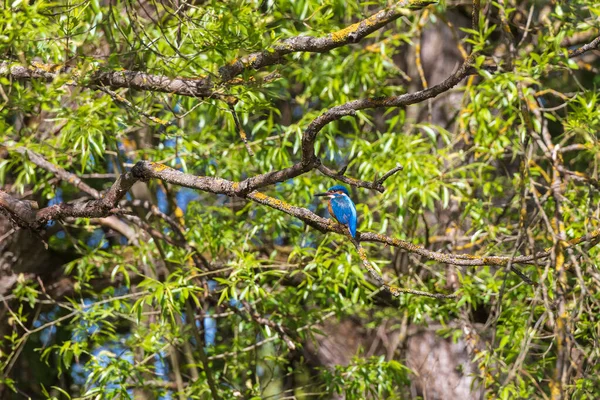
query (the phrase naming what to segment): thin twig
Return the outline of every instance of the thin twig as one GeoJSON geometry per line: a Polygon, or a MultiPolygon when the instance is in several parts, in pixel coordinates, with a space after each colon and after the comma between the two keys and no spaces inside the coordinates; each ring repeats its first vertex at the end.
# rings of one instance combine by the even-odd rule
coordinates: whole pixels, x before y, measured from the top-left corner
{"type": "Polygon", "coordinates": [[[449,295],[419,291],[411,289],[407,289],[394,286],[391,286],[385,282],[384,278],[375,269],[368,259],[368,258],[364,249],[359,242],[350,236],[347,236],[355,247],[364,266],[372,277],[378,282],[379,286],[384,288],[384,289],[395,297],[399,297],[401,293],[411,294],[439,299],[448,299],[457,298],[458,296],[454,294],[449,295]]]}
{"type": "Polygon", "coordinates": [[[80,177],[66,170],[51,163],[38,153],[23,147],[18,147],[15,151],[20,154],[25,155],[31,162],[40,167],[53,174],[60,179],[72,185],[95,198],[95,199],[99,199],[101,196],[99,192],[82,181],[80,177]]]}
{"type": "Polygon", "coordinates": [[[589,43],[586,44],[574,50],[570,51],[569,52],[569,56],[570,58],[579,56],[588,51],[596,49],[600,46],[600,36],[599,36],[589,43]]]}
{"type": "Polygon", "coordinates": [[[235,127],[248,152],[251,157],[255,155],[249,144],[247,139],[247,135],[243,127],[235,109],[235,105],[232,103],[228,103],[228,106],[231,112],[234,122],[235,127]]]}

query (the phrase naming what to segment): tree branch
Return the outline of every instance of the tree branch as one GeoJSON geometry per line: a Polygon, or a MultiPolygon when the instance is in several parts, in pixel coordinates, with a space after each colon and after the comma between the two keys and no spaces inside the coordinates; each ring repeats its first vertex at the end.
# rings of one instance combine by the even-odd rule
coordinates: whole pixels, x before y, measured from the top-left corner
{"type": "MultiPolygon", "coordinates": [[[[48,220],[70,217],[98,218],[107,216],[120,210],[115,208],[118,202],[137,180],[159,179],[165,182],[216,194],[241,197],[283,212],[301,220],[310,226],[322,232],[333,232],[346,235],[346,228],[330,219],[323,218],[307,209],[295,206],[256,191],[245,194],[240,189],[240,183],[219,178],[198,176],[187,174],[164,165],[146,161],[139,161],[131,171],[121,175],[102,199],[74,204],[60,204],[47,207],[36,213],[24,202],[15,199],[0,190],[0,208],[9,214],[15,221],[26,221],[19,226],[39,231],[48,220]]],[[[381,234],[368,232],[363,233],[357,232],[359,242],[372,242],[386,244],[440,263],[464,266],[506,266],[511,260],[515,264],[532,264],[551,255],[552,249],[547,249],[532,255],[512,257],[506,256],[479,256],[467,254],[451,254],[428,250],[409,242],[381,234]]],[[[586,235],[567,241],[565,249],[600,238],[600,229],[586,235]]]]}
{"type": "Polygon", "coordinates": [[[404,9],[410,9],[415,10],[423,8],[431,4],[436,4],[438,0],[403,0],[359,22],[335,32],[331,33],[324,37],[298,36],[286,39],[270,48],[244,56],[219,69],[220,76],[223,81],[228,81],[248,69],[259,69],[263,67],[281,63],[284,56],[292,53],[301,52],[322,53],[341,46],[361,41],[362,39],[405,14],[404,9]]]}
{"type": "Polygon", "coordinates": [[[73,203],[62,203],[50,206],[37,211],[32,208],[29,202],[20,201],[0,190],[0,210],[3,210],[9,217],[14,222],[21,227],[37,231],[43,228],[48,221],[53,220],[60,220],[66,218],[102,218],[111,215],[120,211],[117,207],[119,201],[133,185],[138,179],[130,171],[121,175],[104,196],[96,200],[73,203]]]}
{"type": "Polygon", "coordinates": [[[251,148],[249,144],[247,139],[247,135],[243,127],[235,109],[235,105],[232,103],[228,103],[229,108],[231,112],[234,122],[235,127],[248,152],[250,156],[254,156],[254,153],[251,148]]]}
{"type": "MultiPolygon", "coordinates": [[[[322,232],[333,232],[346,235],[346,228],[332,220],[323,218],[304,208],[291,205],[281,200],[270,197],[260,192],[254,191],[246,194],[241,191],[239,183],[219,178],[196,176],[178,171],[165,165],[140,160],[131,171],[121,175],[102,199],[74,204],[60,204],[47,207],[35,213],[28,205],[0,191],[0,206],[20,226],[34,230],[39,230],[50,220],[71,217],[102,218],[120,210],[115,208],[118,202],[137,180],[159,179],[165,182],[216,194],[241,197],[273,208],[300,219],[308,225],[322,232]]],[[[547,249],[532,255],[512,257],[506,256],[478,256],[467,254],[451,254],[432,251],[405,241],[381,234],[368,232],[362,233],[358,232],[358,240],[362,242],[374,242],[389,245],[440,263],[464,266],[506,266],[511,260],[515,264],[530,264],[550,256],[552,249],[547,249]]],[[[600,230],[597,230],[568,242],[564,245],[570,247],[584,243],[600,237],[600,230]]]]}
{"type": "Polygon", "coordinates": [[[472,9],[472,29],[478,31],[479,29],[480,9],[481,7],[480,0],[473,0],[472,9]]]}
{"type": "MultiPolygon", "coordinates": [[[[260,325],[267,326],[276,331],[281,339],[285,342],[288,349],[292,351],[296,349],[296,345],[295,345],[286,329],[282,325],[260,315],[247,301],[243,301],[242,304],[244,308],[247,312],[251,319],[256,323],[260,325]]],[[[242,311],[238,307],[234,306],[229,306],[233,311],[243,316],[242,311]]]]}
{"type": "Polygon", "coordinates": [[[600,36],[598,36],[598,37],[589,43],[586,44],[574,50],[570,51],[569,52],[569,56],[570,58],[579,56],[588,51],[596,49],[600,47],[600,36]]]}
{"type": "Polygon", "coordinates": [[[329,168],[322,164],[320,164],[317,169],[325,175],[342,182],[352,186],[365,188],[373,190],[376,190],[380,192],[384,192],[385,188],[380,184],[376,182],[372,182],[364,181],[349,177],[346,176],[342,173],[333,170],[329,168]]]}
{"type": "Polygon", "coordinates": [[[346,165],[341,171],[337,172],[329,168],[322,164],[321,164],[316,168],[323,174],[330,177],[355,187],[360,187],[378,191],[382,193],[385,191],[385,187],[383,186],[383,182],[393,175],[399,171],[400,171],[404,168],[399,164],[391,170],[386,173],[379,179],[375,178],[372,182],[364,181],[349,177],[345,176],[344,173],[347,167],[346,165]]]}
{"type": "Polygon", "coordinates": [[[23,147],[18,147],[16,150],[17,153],[27,156],[29,160],[39,167],[44,169],[53,174],[61,180],[67,182],[96,199],[101,197],[100,193],[95,189],[91,187],[84,182],[76,175],[67,171],[66,170],[51,163],[39,154],[23,147]]]}
{"type": "Polygon", "coordinates": [[[380,178],[374,180],[374,183],[381,185],[390,177],[396,173],[403,170],[403,166],[399,164],[398,163],[395,167],[386,173],[380,178]]]}
{"type": "Polygon", "coordinates": [[[331,108],[322,114],[310,123],[304,133],[302,140],[302,163],[309,164],[315,160],[316,156],[314,152],[314,142],[318,133],[328,124],[349,115],[355,115],[356,111],[373,108],[396,107],[400,107],[418,103],[436,96],[447,91],[456,85],[469,74],[471,65],[474,59],[474,55],[470,55],[458,69],[455,73],[439,84],[417,92],[400,95],[381,98],[369,98],[356,100],[331,108]]]}
{"type": "Polygon", "coordinates": [[[358,241],[348,235],[348,239],[353,243],[362,262],[364,267],[385,291],[389,292],[392,296],[397,297],[402,293],[410,294],[440,299],[446,299],[457,298],[458,296],[453,294],[449,295],[419,291],[411,289],[400,288],[395,286],[391,286],[385,282],[384,278],[381,275],[373,266],[368,259],[365,251],[358,241]]]}
{"type": "Polygon", "coordinates": [[[125,70],[121,71],[106,71],[100,70],[91,72],[87,76],[83,71],[70,67],[57,68],[53,65],[37,63],[28,66],[2,61],[0,65],[0,76],[5,76],[18,80],[28,80],[37,79],[52,82],[62,74],[70,74],[75,79],[67,83],[71,85],[78,85],[90,88],[108,87],[112,89],[127,88],[146,91],[170,93],[185,96],[202,98],[216,96],[214,85],[209,78],[189,78],[177,77],[173,78],[136,71],[125,70]]]}
{"type": "Polygon", "coordinates": [[[0,211],[4,214],[17,225],[23,228],[31,228],[36,220],[36,211],[32,206],[31,202],[18,200],[2,190],[0,190],[0,211]]]}

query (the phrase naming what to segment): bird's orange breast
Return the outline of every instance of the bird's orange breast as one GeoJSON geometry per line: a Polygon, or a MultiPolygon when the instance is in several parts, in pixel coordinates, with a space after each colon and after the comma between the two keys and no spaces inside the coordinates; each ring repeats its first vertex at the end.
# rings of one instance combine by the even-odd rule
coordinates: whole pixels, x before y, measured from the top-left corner
{"type": "Polygon", "coordinates": [[[334,213],[332,208],[332,204],[331,199],[330,202],[329,200],[327,204],[328,206],[328,210],[330,214],[330,216],[336,219],[337,221],[337,218],[334,213]]]}

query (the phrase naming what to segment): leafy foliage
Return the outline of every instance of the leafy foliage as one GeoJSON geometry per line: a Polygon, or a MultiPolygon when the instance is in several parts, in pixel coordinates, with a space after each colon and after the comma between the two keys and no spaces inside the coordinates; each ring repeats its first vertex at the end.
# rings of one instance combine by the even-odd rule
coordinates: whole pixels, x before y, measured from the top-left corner
{"type": "MultiPolygon", "coordinates": [[[[8,72],[0,75],[0,136],[6,153],[0,161],[0,178],[6,190],[35,199],[41,207],[89,198],[71,182],[62,180],[15,150],[23,146],[103,191],[138,160],[151,160],[191,174],[237,181],[288,167],[301,159],[303,135],[310,123],[331,108],[357,99],[393,96],[433,86],[447,76],[422,81],[414,65],[426,62],[427,35],[439,31],[446,40],[434,56],[454,64],[459,47],[475,54],[474,74],[433,101],[405,108],[367,109],[326,125],[316,138],[315,151],[323,164],[369,183],[401,163],[404,169],[386,180],[384,193],[352,187],[359,215],[359,231],[380,233],[437,251],[478,256],[533,254],[552,247],[552,257],[518,267],[539,285],[529,286],[507,268],[444,266],[419,255],[364,242],[370,261],[396,286],[428,292],[457,292],[456,302],[405,294],[394,300],[368,279],[352,244],[343,235],[324,234],[271,207],[154,181],[134,186],[122,206],[127,212],[107,218],[83,218],[55,221],[47,226],[49,251],[64,255],[64,261],[44,271],[21,271],[0,315],[7,323],[0,342],[1,383],[9,394],[23,392],[34,398],[169,398],[279,398],[344,395],[348,398],[408,398],[416,375],[399,351],[373,354],[363,341],[345,364],[323,365],[304,357],[330,335],[326,324],[358,318],[369,338],[388,322],[399,328],[436,326],[439,334],[465,345],[474,367],[468,374],[474,389],[494,398],[539,397],[596,398],[600,390],[598,375],[598,251],[589,239],[579,247],[567,247],[566,240],[592,234],[599,226],[598,157],[598,49],[573,58],[568,52],[594,39],[600,27],[600,4],[592,1],[524,1],[482,2],[478,26],[453,26],[448,17],[471,13],[471,8],[444,1],[420,11],[410,10],[361,42],[317,53],[299,52],[284,56],[280,64],[256,70],[251,67],[229,82],[221,82],[219,69],[253,52],[270,52],[279,41],[299,35],[324,37],[378,12],[382,5],[356,1],[268,1],[142,2],[85,0],[81,2],[13,2],[0,9],[0,60],[56,73],[55,80],[15,79],[8,72]],[[96,73],[125,70],[214,82],[214,96],[202,98],[139,88],[112,88],[91,84],[96,73]],[[49,285],[60,277],[70,282],[68,290],[55,292],[49,285]],[[234,112],[247,135],[253,157],[241,139],[234,112]],[[25,361],[40,368],[30,373],[14,370],[25,361]],[[423,44],[423,62],[413,56],[423,44]]],[[[270,196],[326,216],[325,207],[312,196],[330,186],[333,180],[315,170],[261,189],[270,196]]]]}

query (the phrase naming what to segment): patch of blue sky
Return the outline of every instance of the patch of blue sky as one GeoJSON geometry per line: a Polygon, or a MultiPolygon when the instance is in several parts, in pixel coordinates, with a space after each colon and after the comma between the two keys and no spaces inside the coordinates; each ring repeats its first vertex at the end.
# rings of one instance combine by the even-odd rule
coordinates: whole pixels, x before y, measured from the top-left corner
{"type": "Polygon", "coordinates": [[[97,248],[106,249],[109,247],[109,243],[104,232],[101,228],[96,228],[88,238],[86,243],[89,247],[93,248],[97,248]]]}
{"type": "MultiPolygon", "coordinates": [[[[94,321],[90,321],[85,318],[85,314],[90,307],[97,301],[91,298],[85,298],[82,300],[83,308],[83,315],[79,320],[79,324],[74,328],[71,335],[71,339],[75,342],[81,342],[86,341],[89,337],[100,331],[101,327],[101,323],[94,321]]],[[[105,304],[103,308],[106,308],[110,305],[105,304]]]]}
{"type": "Polygon", "coordinates": [[[204,330],[205,342],[206,347],[210,347],[214,346],[216,340],[217,330],[217,322],[215,318],[210,317],[210,314],[212,314],[212,310],[208,310],[205,317],[203,322],[204,326],[204,330]]]}
{"type": "MultiPolygon", "coordinates": [[[[111,343],[107,343],[94,349],[91,354],[93,358],[91,362],[97,364],[97,367],[106,368],[111,364],[124,362],[127,364],[134,365],[134,356],[132,351],[122,343],[118,342],[113,342],[111,343]]],[[[107,382],[104,382],[102,387],[105,392],[121,391],[124,381],[117,379],[113,379],[107,382]]],[[[88,389],[90,390],[98,387],[98,382],[89,382],[89,372],[87,377],[85,378],[89,385],[88,389]]],[[[126,391],[130,398],[133,398],[133,390],[131,389],[126,391]]],[[[89,370],[85,366],[84,369],[89,370]]]]}
{"type": "Polygon", "coordinates": [[[190,202],[194,201],[199,199],[199,194],[195,190],[188,188],[182,188],[177,192],[176,197],[176,201],[177,205],[184,213],[186,212],[190,202]]]}
{"type": "Polygon", "coordinates": [[[169,206],[167,196],[165,191],[162,186],[157,186],[156,193],[156,197],[159,210],[164,213],[167,214],[169,213],[169,206]]]}
{"type": "MultiPolygon", "coordinates": [[[[47,206],[51,206],[59,204],[63,202],[63,191],[61,188],[57,188],[53,197],[48,201],[47,206]]],[[[61,239],[65,237],[65,232],[61,230],[61,231],[57,232],[57,236],[61,239]],[[62,233],[62,237],[59,236],[58,233],[62,233]]],[[[46,227],[50,227],[54,225],[56,222],[52,220],[51,220],[47,222],[46,227]]]]}
{"type": "MultiPolygon", "coordinates": [[[[39,328],[44,325],[56,320],[58,316],[60,309],[59,307],[54,307],[53,309],[45,313],[41,313],[38,317],[33,323],[33,328],[39,328]]],[[[54,339],[57,332],[57,327],[54,325],[52,325],[40,331],[39,335],[40,341],[43,347],[46,347],[51,344],[52,340],[54,339]]]]}

